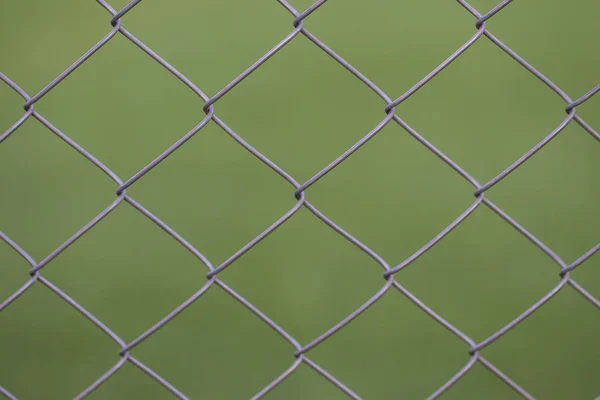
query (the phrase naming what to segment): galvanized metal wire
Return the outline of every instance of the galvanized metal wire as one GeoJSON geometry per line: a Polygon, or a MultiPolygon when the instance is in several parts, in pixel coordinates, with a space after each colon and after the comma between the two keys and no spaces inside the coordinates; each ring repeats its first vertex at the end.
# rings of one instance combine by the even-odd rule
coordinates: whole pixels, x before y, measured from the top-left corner
{"type": "MultiPolygon", "coordinates": [[[[505,0],[484,15],[464,0],[457,0],[458,4],[474,17],[475,33],[457,50],[410,89],[394,100],[368,78],[309,31],[304,25],[305,19],[320,8],[328,0],[320,0],[301,13],[284,0],[277,0],[291,15],[291,32],[253,64],[211,98],[200,88],[124,27],[121,19],[142,1],[133,0],[119,12],[104,0],[96,0],[110,15],[111,30],[95,45],[38,93],[31,96],[16,83],[0,72],[0,79],[24,99],[24,114],[6,131],[0,135],[0,144],[17,131],[27,119],[34,118],[112,179],[116,185],[116,199],[105,209],[41,261],[36,261],[26,250],[1,231],[0,238],[30,264],[29,277],[25,283],[0,304],[0,311],[8,307],[34,285],[43,285],[80,313],[116,343],[115,365],[87,386],[75,399],[83,399],[114,375],[126,362],[134,365],[163,386],[177,398],[188,399],[185,394],[132,355],[131,351],[182,313],[213,286],[218,287],[240,303],[288,342],[296,360],[251,398],[258,400],[286,379],[304,362],[350,398],[361,399],[351,388],[353,382],[342,382],[309,358],[310,352],[363,313],[389,291],[397,291],[434,320],[465,343],[466,364],[427,398],[434,399],[446,391],[478,363],[482,365],[526,400],[534,396],[481,355],[481,350],[493,343],[534,313],[566,286],[570,286],[600,310],[600,301],[571,278],[570,274],[600,249],[600,242],[571,264],[566,263],[551,249],[485,196],[486,191],[504,179],[531,158],[570,124],[574,122],[599,142],[600,135],[577,114],[577,108],[600,91],[600,84],[575,101],[553,82],[502,42],[486,28],[486,23],[513,1],[505,0]],[[218,101],[283,48],[300,35],[304,36],[348,71],[382,99],[385,116],[373,129],[331,163],[305,182],[301,183],[256,149],[218,117],[215,108],[218,101]],[[564,100],[566,115],[563,121],[541,141],[490,181],[482,184],[404,121],[396,111],[397,107],[424,86],[484,36],[564,100]],[[146,53],[203,100],[205,116],[195,127],[136,174],[124,181],[100,161],[35,110],[35,104],[90,58],[116,35],[122,35],[146,53]],[[307,198],[306,190],[352,155],[390,123],[396,123],[415,139],[473,186],[474,201],[466,210],[424,246],[399,264],[391,264],[316,208],[307,198]],[[265,230],[219,265],[215,265],[183,237],[129,195],[126,190],[177,150],[210,122],[214,121],[225,133],[291,185],[296,199],[295,205],[265,230]],[[129,203],[191,253],[207,268],[206,281],[193,295],[153,326],[128,343],[66,293],[42,275],[43,270],[62,252],[83,236],[123,202],[129,203]],[[384,271],[381,289],[356,310],[309,343],[302,344],[219,278],[220,273],[286,222],[303,206],[325,224],[378,263],[384,271]],[[487,207],[549,257],[559,267],[556,285],[526,310],[481,342],[476,342],[421,301],[395,279],[397,274],[435,246],[479,207],[487,207]]],[[[6,388],[0,385],[0,393],[9,399],[18,399],[6,388]]]]}

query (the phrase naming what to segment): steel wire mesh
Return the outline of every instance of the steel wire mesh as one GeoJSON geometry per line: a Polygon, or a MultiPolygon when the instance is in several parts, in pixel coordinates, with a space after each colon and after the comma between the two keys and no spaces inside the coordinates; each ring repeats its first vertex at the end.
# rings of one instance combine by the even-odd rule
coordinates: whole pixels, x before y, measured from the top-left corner
{"type": "MultiPolygon", "coordinates": [[[[486,191],[504,179],[531,158],[570,124],[574,122],[599,142],[600,135],[578,115],[576,108],[600,91],[600,84],[575,101],[549,79],[502,42],[487,29],[486,23],[513,1],[505,0],[483,15],[464,0],[456,0],[475,20],[476,33],[438,66],[406,92],[394,100],[364,75],[304,27],[305,19],[320,8],[328,0],[319,0],[301,13],[284,0],[277,0],[291,15],[293,29],[287,36],[211,98],[197,86],[123,26],[122,18],[142,1],[134,0],[118,12],[106,0],[96,0],[111,16],[109,33],[38,93],[31,96],[8,77],[0,72],[0,79],[24,99],[24,113],[0,138],[0,144],[10,137],[30,118],[36,119],[113,180],[117,184],[116,198],[110,205],[41,261],[34,260],[27,251],[1,231],[0,238],[30,264],[29,279],[0,305],[0,311],[8,307],[35,284],[43,285],[84,316],[118,345],[118,362],[75,397],[82,400],[111,377],[126,363],[134,365],[179,398],[187,399],[185,394],[132,355],[131,351],[183,312],[213,286],[217,286],[240,303],[288,342],[294,350],[295,362],[251,398],[261,398],[291,375],[304,362],[352,399],[362,398],[351,389],[352,382],[342,382],[309,358],[310,350],[318,346],[363,313],[389,291],[397,291],[434,320],[465,343],[469,356],[466,365],[428,397],[432,400],[444,393],[478,363],[524,398],[533,400],[534,396],[481,355],[481,350],[493,343],[534,313],[566,286],[570,286],[600,310],[600,301],[570,277],[570,273],[600,249],[600,242],[569,265],[551,249],[485,196],[486,191]],[[304,36],[348,71],[382,99],[385,116],[374,128],[323,169],[305,182],[299,182],[246,141],[216,115],[217,102],[283,48],[300,35],[304,36]],[[405,122],[399,115],[397,107],[423,87],[484,36],[564,100],[566,116],[563,121],[542,140],[490,181],[482,184],[405,122]],[[206,115],[196,126],[154,160],[130,178],[124,181],[96,158],[35,110],[35,104],[117,35],[125,37],[177,78],[204,102],[203,110],[206,115]],[[425,245],[399,264],[390,264],[365,244],[328,218],[309,201],[306,194],[307,189],[337,167],[393,121],[474,187],[474,201],[464,212],[425,245]],[[295,205],[265,230],[219,265],[214,265],[196,248],[169,226],[127,194],[127,189],[177,150],[210,122],[214,121],[224,132],[294,188],[295,205]],[[42,275],[43,270],[61,253],[89,231],[123,202],[128,203],[149,219],[195,256],[208,270],[206,283],[192,296],[153,326],[128,343],[66,293],[42,275]],[[341,321],[309,343],[302,344],[219,278],[219,274],[287,221],[303,207],[337,233],[374,260],[383,268],[384,285],[369,300],[341,321]],[[500,329],[482,341],[476,342],[421,301],[396,280],[397,274],[431,249],[481,206],[487,207],[556,263],[559,268],[558,283],[535,303],[500,329]]],[[[10,400],[18,398],[0,385],[0,393],[10,400]]]]}

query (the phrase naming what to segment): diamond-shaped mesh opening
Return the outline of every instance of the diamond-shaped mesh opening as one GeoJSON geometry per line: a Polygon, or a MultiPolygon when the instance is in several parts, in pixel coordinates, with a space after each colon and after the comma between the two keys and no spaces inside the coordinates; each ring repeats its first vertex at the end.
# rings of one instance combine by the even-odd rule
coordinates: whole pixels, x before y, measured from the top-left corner
{"type": "Polygon", "coordinates": [[[293,207],[296,202],[291,185],[246,151],[217,126],[211,122],[161,164],[128,189],[131,195],[181,234],[215,263],[223,262],[293,207]]]}
{"type": "MultiPolygon", "coordinates": [[[[595,22],[598,12],[597,3],[589,0],[577,0],[571,3],[549,4],[543,0],[534,0],[526,2],[515,2],[504,9],[490,23],[490,30],[515,51],[557,84],[573,97],[588,90],[598,83],[597,67],[600,60],[600,56],[597,51],[586,51],[594,46],[595,41],[600,35],[600,26],[595,22]],[[577,45],[573,45],[572,38],[577,38],[577,45]],[[535,26],[530,22],[535,19],[535,26]]],[[[495,0],[486,0],[488,8],[492,8],[499,2],[495,0]]],[[[472,3],[477,8],[479,0],[472,3]]]]}
{"type": "Polygon", "coordinates": [[[1,202],[0,215],[2,222],[2,230],[34,256],[40,260],[65,241],[113,202],[115,197],[113,190],[117,187],[101,171],[56,136],[38,121],[30,118],[0,146],[0,166],[4,191],[1,202]]]}
{"type": "Polygon", "coordinates": [[[477,210],[458,227],[431,250],[396,275],[399,281],[431,307],[475,339],[483,339],[510,322],[515,317],[523,312],[559,282],[559,268],[544,254],[524,237],[505,223],[493,212],[483,207],[477,210]],[[490,309],[496,309],[493,314],[488,313],[490,309]]]}
{"type": "Polygon", "coordinates": [[[160,228],[128,204],[121,204],[117,209],[90,232],[66,250],[43,270],[45,275],[103,321],[122,337],[131,340],[182,303],[205,283],[206,267],[182,246],[163,232],[160,228]]]}
{"type": "Polygon", "coordinates": [[[368,2],[349,1],[343,2],[329,2],[306,19],[306,28],[392,96],[398,96],[409,89],[427,73],[434,68],[472,36],[475,32],[468,14],[451,2],[436,0],[425,2],[414,0],[399,2],[387,0],[372,0],[368,2]]]}
{"type": "Polygon", "coordinates": [[[473,203],[472,186],[454,171],[450,169],[397,124],[389,124],[365,146],[343,163],[343,168],[337,168],[309,189],[310,199],[320,210],[392,263],[398,263],[407,258],[448,225],[473,203]],[[408,227],[412,230],[411,236],[403,235],[402,230],[408,227]],[[394,177],[389,176],[389,171],[394,171],[394,177]],[[440,205],[440,198],[445,199],[440,205]]]}
{"type": "Polygon", "coordinates": [[[382,110],[385,103],[365,85],[349,73],[334,60],[304,37],[299,37],[282,49],[280,53],[245,80],[215,105],[219,115],[246,140],[253,144],[263,153],[299,180],[305,180],[318,172],[377,126],[386,116],[382,110]]]}
{"type": "Polygon", "coordinates": [[[116,36],[91,59],[74,72],[36,105],[36,109],[103,162],[123,179],[127,179],[149,163],[206,117],[202,110],[203,100],[123,36],[116,36]],[[115,123],[115,121],[127,121],[127,123],[115,123]]]}
{"type": "Polygon", "coordinates": [[[20,84],[22,88],[28,91],[39,91],[111,30],[108,15],[94,2],[85,2],[72,1],[57,3],[40,0],[32,0],[25,8],[14,2],[3,3],[0,18],[0,48],[2,52],[1,72],[9,76],[20,84]]]}
{"type": "Polygon", "coordinates": [[[344,381],[358,382],[352,387],[364,398],[379,398],[404,397],[425,398],[430,395],[469,360],[465,344],[430,318],[392,287],[379,302],[341,331],[311,351],[309,355],[337,376],[344,381]],[[402,319],[392,317],[401,315],[402,319]]]}
{"type": "Polygon", "coordinates": [[[290,354],[291,346],[274,332],[262,321],[246,309],[218,287],[212,287],[200,300],[182,313],[175,319],[133,350],[133,354],[171,382],[191,397],[226,398],[244,397],[249,398],[258,392],[272,379],[288,367],[294,360],[290,354]],[[233,380],[237,383],[234,385],[228,384],[233,380]]]}
{"type": "Polygon", "coordinates": [[[433,80],[399,106],[398,114],[424,136],[483,183],[497,175],[554,130],[567,116],[564,111],[564,102],[542,83],[532,77],[530,73],[504,54],[498,47],[483,37],[433,80]],[[452,93],[452,101],[448,100],[447,93],[452,93]]]}
{"type": "Polygon", "coordinates": [[[18,398],[73,398],[90,383],[100,376],[111,362],[111,353],[118,349],[111,340],[84,317],[49,290],[37,282],[23,295],[2,311],[0,322],[0,366],[1,384],[18,398]],[[37,376],[35,386],[22,375],[24,370],[37,376]]]}
{"type": "Polygon", "coordinates": [[[301,342],[306,343],[316,338],[358,308],[384,286],[383,269],[373,260],[341,236],[334,232],[307,210],[301,209],[292,219],[236,262],[222,275],[238,292],[262,310],[301,342]],[[255,276],[268,277],[256,281],[255,276]],[[287,256],[294,253],[292,258],[287,256]]]}
{"type": "Polygon", "coordinates": [[[600,211],[597,200],[600,196],[600,183],[595,176],[600,167],[600,146],[593,146],[598,143],[578,125],[571,124],[541,152],[524,165],[510,177],[489,191],[489,197],[530,231],[567,261],[574,260],[598,242],[600,235],[600,211]]]}
{"type": "MultiPolygon", "coordinates": [[[[595,40],[597,1],[555,4],[459,0],[455,3],[383,2],[356,5],[331,2],[207,2],[149,3],[99,0],[65,9],[63,5],[15,4],[3,15],[1,80],[24,100],[3,95],[2,105],[24,107],[24,113],[9,111],[0,116],[2,128],[15,127],[0,139],[0,175],[5,192],[0,200],[0,239],[21,257],[30,277],[16,301],[2,304],[0,344],[10,356],[0,377],[0,394],[8,398],[95,396],[164,398],[167,392],[179,398],[261,398],[269,395],[287,398],[392,397],[399,370],[406,372],[405,396],[416,397],[507,398],[506,390],[524,398],[596,397],[597,327],[600,302],[589,271],[597,262],[593,203],[584,200],[574,219],[535,221],[545,210],[528,198],[553,197],[551,192],[530,195],[510,187],[510,182],[550,181],[548,170],[561,168],[559,202],[545,206],[575,210],[577,197],[594,192],[592,149],[600,139],[598,132],[595,40]],[[354,192],[382,190],[361,180],[401,183],[394,164],[358,172],[360,162],[378,167],[378,158],[402,158],[413,182],[420,176],[430,198],[421,202],[411,218],[388,212],[389,225],[362,234],[354,221],[376,215],[363,210],[381,206],[376,196],[347,200],[354,192]],[[380,151],[368,141],[386,124],[391,124],[448,172],[435,171],[413,157],[413,148],[391,141],[380,151]],[[384,306],[391,293],[413,308],[405,314],[384,306]],[[346,168],[349,191],[325,190],[346,168]],[[356,210],[349,218],[333,215],[332,207],[356,210]],[[172,250],[151,238],[161,229],[172,250]],[[512,239],[488,232],[491,226],[502,226],[512,239]],[[197,139],[212,130],[228,140],[197,139]],[[276,264],[291,273],[277,276],[268,268],[276,264]],[[387,354],[401,335],[398,356],[387,354]],[[487,266],[501,261],[511,264],[504,270],[487,266]],[[318,326],[306,337],[300,324],[318,326]],[[247,157],[238,164],[231,146],[247,157]],[[101,95],[92,100],[88,89],[94,85],[101,95]],[[125,304],[136,304],[145,310],[131,312],[125,304]],[[111,301],[90,301],[96,292],[111,301]],[[202,162],[196,147],[207,144],[202,162]],[[221,306],[238,301],[236,312],[221,306]],[[490,217],[476,226],[482,211],[490,217]],[[215,185],[222,192],[205,196],[215,185]],[[472,204],[460,197],[473,194],[472,204]]],[[[410,188],[393,189],[398,197],[410,188]]]]}
{"type": "Polygon", "coordinates": [[[170,3],[154,2],[145,3],[126,16],[126,25],[128,29],[202,88],[206,93],[214,94],[260,57],[293,29],[292,25],[293,17],[275,2],[213,1],[209,3],[202,3],[192,0],[182,0],[174,8],[170,3]],[[223,48],[228,48],[227,52],[219,51],[223,48]],[[260,22],[255,18],[260,15],[260,22]],[[179,39],[173,41],[173,36],[179,39]]]}

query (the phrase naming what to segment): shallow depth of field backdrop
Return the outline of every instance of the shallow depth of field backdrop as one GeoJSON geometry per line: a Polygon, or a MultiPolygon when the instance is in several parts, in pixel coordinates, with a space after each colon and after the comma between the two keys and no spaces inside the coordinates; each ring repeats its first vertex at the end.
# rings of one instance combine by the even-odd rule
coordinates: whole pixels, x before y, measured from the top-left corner
{"type": "MultiPolygon", "coordinates": [[[[384,103],[357,79],[301,35],[215,105],[218,116],[256,148],[303,183],[382,121],[384,103]]],[[[487,182],[552,131],[565,118],[564,101],[484,37],[396,111],[409,124],[481,182],[487,182]]],[[[126,180],[203,119],[201,99],[120,34],[34,106],[37,111],[126,180]]],[[[473,203],[473,187],[392,122],[369,143],[305,193],[321,211],[395,265],[415,252],[473,203]]],[[[178,232],[218,265],[294,206],[293,188],[211,123],[127,192],[178,232]]],[[[205,281],[205,267],[163,231],[124,202],[115,211],[42,271],[48,278],[129,342],[194,293],[205,281]]],[[[558,283],[559,266],[483,205],[435,248],[395,277],[411,292],[476,341],[482,341],[526,309],[558,283]]],[[[357,308],[384,285],[382,268],[303,208],[293,218],[219,276],[305,345],[357,308]]],[[[248,399],[293,363],[293,348],[221,289],[216,287],[132,353],[192,399],[248,399]]],[[[475,34],[475,18],[451,0],[331,0],[304,21],[307,28],[395,99],[475,34]]],[[[424,399],[468,362],[468,347],[393,289],[361,317],[309,353],[310,357],[365,399],[424,399]]],[[[0,147],[0,228],[39,261],[114,200],[116,186],[103,173],[32,118],[0,147]]],[[[275,1],[211,0],[143,1],[123,18],[122,25],[212,96],[291,31],[293,17],[275,1]]],[[[76,311],[38,283],[0,314],[0,384],[22,399],[71,399],[118,361],[118,346],[76,311]]],[[[600,144],[573,122],[553,142],[485,195],[570,263],[600,240],[600,144]]],[[[600,312],[568,286],[539,311],[481,353],[538,399],[592,399],[600,394],[600,312]]],[[[488,22],[488,29],[576,100],[600,81],[600,3],[594,0],[562,2],[515,1],[488,22]]],[[[93,1],[0,1],[0,70],[33,96],[110,30],[110,15],[93,1]]],[[[92,399],[169,398],[170,393],[129,363],[92,395],[92,399]]],[[[344,399],[344,394],[303,364],[298,371],[266,397],[274,399],[344,399]]],[[[443,399],[517,399],[518,395],[478,364],[443,399]]],[[[0,299],[4,300],[28,279],[28,265],[5,244],[0,242],[0,299]]],[[[0,131],[4,131],[22,115],[23,100],[5,84],[0,84],[0,131]]],[[[600,254],[596,254],[571,275],[594,296],[600,296],[600,254]]],[[[600,95],[578,107],[578,113],[598,131],[600,125],[600,95]]],[[[470,4],[485,14],[497,0],[473,0],[470,4]]],[[[312,4],[307,0],[290,2],[300,11],[312,4]]],[[[113,0],[110,5],[119,10],[128,2],[113,0]]]]}

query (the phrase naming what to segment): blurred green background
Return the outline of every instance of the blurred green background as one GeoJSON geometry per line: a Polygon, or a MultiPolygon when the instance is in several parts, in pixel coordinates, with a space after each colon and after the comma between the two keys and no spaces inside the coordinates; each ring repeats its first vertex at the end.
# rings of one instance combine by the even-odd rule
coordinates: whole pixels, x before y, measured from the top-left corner
{"type": "MultiPolygon", "coordinates": [[[[234,131],[303,183],[372,129],[384,117],[382,101],[358,80],[301,35],[215,105],[217,113],[234,131]]],[[[487,182],[543,138],[565,118],[563,101],[484,37],[452,65],[396,110],[401,117],[481,182],[487,182]]],[[[34,106],[37,111],[126,180],[203,119],[202,100],[124,37],[119,35],[34,106]]],[[[395,266],[426,243],[473,203],[472,187],[393,122],[357,153],[307,191],[307,197],[320,210],[395,266]]],[[[294,205],[293,188],[211,123],[168,159],[127,190],[130,195],[181,234],[217,266],[294,205]]],[[[205,281],[205,267],[157,226],[125,203],[45,268],[42,274],[129,342],[197,291],[205,281]]],[[[356,309],[384,285],[383,269],[303,208],[287,223],[225,271],[220,278],[305,345],[356,309]]],[[[486,207],[482,207],[431,251],[396,276],[407,289],[475,340],[480,342],[516,317],[559,282],[558,266],[486,207]]],[[[293,348],[224,291],[216,287],[132,353],[192,399],[242,399],[251,397],[293,363],[293,348]]],[[[305,26],[395,99],[475,34],[475,19],[456,2],[445,0],[331,0],[306,20],[305,26]]],[[[361,317],[309,353],[312,359],[366,399],[421,399],[427,397],[468,362],[467,347],[396,291],[389,292],[361,317]]],[[[40,261],[114,200],[115,183],[32,118],[0,146],[0,229],[40,261]]],[[[291,31],[293,17],[275,1],[212,0],[144,1],[123,18],[124,26],[212,96],[291,31]]],[[[0,384],[21,399],[63,399],[75,396],[118,361],[118,346],[77,312],[39,283],[0,314],[0,384]]],[[[536,156],[487,193],[488,197],[570,263],[599,241],[600,145],[574,122],[536,156]]],[[[600,311],[567,286],[542,309],[481,353],[538,399],[592,399],[600,394],[600,311]]],[[[94,1],[0,1],[0,70],[33,96],[110,30],[110,15],[94,1]]],[[[599,82],[600,3],[594,0],[558,2],[532,0],[514,2],[488,22],[487,28],[576,99],[599,82]]],[[[92,399],[171,398],[167,391],[129,363],[92,395],[92,399]]],[[[346,396],[305,365],[266,397],[270,399],[342,399],[346,396]]],[[[515,399],[520,397],[479,364],[441,398],[448,399],[515,399]]],[[[28,265],[4,243],[0,243],[0,300],[4,300],[28,279],[28,265]]],[[[0,84],[0,132],[21,117],[23,100],[6,85],[0,84]]],[[[594,296],[600,297],[600,255],[596,254],[571,275],[594,296]]],[[[600,95],[577,109],[590,125],[600,130],[600,95]]],[[[484,14],[499,0],[473,0],[471,4],[484,14]]],[[[311,0],[293,0],[291,5],[303,11],[311,0]]],[[[118,10],[128,2],[110,2],[118,10]]]]}

